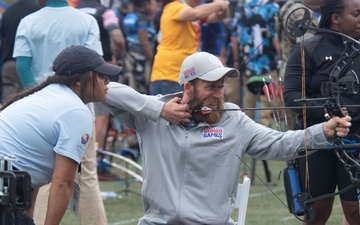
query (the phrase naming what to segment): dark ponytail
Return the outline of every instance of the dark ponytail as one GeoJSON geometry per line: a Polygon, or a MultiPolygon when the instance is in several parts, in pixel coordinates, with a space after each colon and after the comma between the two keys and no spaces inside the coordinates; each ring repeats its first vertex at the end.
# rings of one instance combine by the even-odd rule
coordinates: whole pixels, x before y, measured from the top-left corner
{"type": "Polygon", "coordinates": [[[89,96],[89,94],[93,97],[93,93],[86,93],[86,87],[88,83],[92,81],[93,82],[92,86],[95,87],[96,83],[96,79],[91,78],[96,76],[94,75],[96,74],[91,71],[90,71],[80,74],[70,75],[72,76],[55,75],[49,76],[46,80],[34,87],[30,89],[21,92],[15,95],[3,104],[1,105],[0,110],[0,111],[4,109],[16,101],[21,99],[38,91],[51,84],[61,84],[71,88],[74,86],[77,81],[81,80],[80,90],[81,90],[80,98],[84,101],[88,100],[89,96]],[[91,73],[94,74],[91,76],[91,73]]]}
{"type": "Polygon", "coordinates": [[[332,15],[336,14],[341,15],[344,9],[345,8],[344,3],[345,0],[324,0],[321,5],[320,7],[320,11],[321,17],[319,24],[319,28],[325,28],[330,29],[332,22],[332,15]]]}

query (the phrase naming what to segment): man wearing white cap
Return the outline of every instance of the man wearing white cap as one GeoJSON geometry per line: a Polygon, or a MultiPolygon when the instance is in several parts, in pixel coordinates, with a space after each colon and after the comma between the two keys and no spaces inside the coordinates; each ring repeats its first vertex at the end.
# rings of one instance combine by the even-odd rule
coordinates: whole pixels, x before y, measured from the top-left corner
{"type": "MultiPolygon", "coordinates": [[[[154,224],[235,224],[230,216],[233,209],[242,158],[245,153],[259,159],[268,159],[287,160],[292,158],[299,157],[298,149],[304,147],[304,134],[307,138],[306,141],[309,148],[329,145],[328,139],[332,139],[335,133],[339,136],[345,136],[349,130],[351,117],[333,118],[327,122],[310,127],[304,132],[303,130],[284,132],[273,130],[255,122],[240,111],[237,105],[230,103],[224,103],[224,81],[229,77],[238,76],[238,71],[232,68],[224,67],[216,56],[204,52],[200,52],[188,56],[182,63],[179,78],[179,83],[183,88],[183,92],[164,96],[151,96],[162,101],[167,102],[177,96],[180,104],[188,104],[192,113],[191,123],[182,124],[173,124],[161,118],[157,120],[151,120],[128,113],[125,118],[127,125],[135,129],[139,138],[142,155],[144,184],[142,192],[145,215],[139,220],[138,225],[154,224]]],[[[138,104],[139,110],[143,106],[138,103],[135,95],[130,94],[135,91],[119,83],[110,83],[106,104],[115,116],[119,116],[122,110],[128,110],[129,106],[138,104]]],[[[156,114],[156,110],[148,113],[156,114]]]]}

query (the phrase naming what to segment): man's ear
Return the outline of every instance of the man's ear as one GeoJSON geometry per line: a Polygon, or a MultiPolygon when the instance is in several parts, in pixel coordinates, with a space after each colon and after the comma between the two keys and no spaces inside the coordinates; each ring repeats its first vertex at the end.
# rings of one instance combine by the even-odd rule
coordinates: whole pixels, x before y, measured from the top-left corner
{"type": "Polygon", "coordinates": [[[192,96],[194,92],[193,88],[195,87],[191,84],[192,83],[186,82],[183,85],[183,93],[182,102],[187,103],[194,97],[192,96]]]}
{"type": "Polygon", "coordinates": [[[185,94],[186,92],[186,95],[191,96],[192,96],[194,86],[193,88],[193,86],[190,82],[186,82],[183,84],[183,89],[185,94]]]}

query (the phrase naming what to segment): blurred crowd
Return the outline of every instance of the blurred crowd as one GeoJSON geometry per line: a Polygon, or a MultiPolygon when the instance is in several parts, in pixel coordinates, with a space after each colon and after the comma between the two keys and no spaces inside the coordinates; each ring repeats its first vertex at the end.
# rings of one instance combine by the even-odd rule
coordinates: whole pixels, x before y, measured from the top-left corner
{"type": "MultiPolygon", "coordinates": [[[[286,34],[289,12],[304,6],[297,0],[232,0],[228,1],[218,0],[70,0],[40,0],[45,4],[37,5],[37,0],[15,0],[7,3],[0,1],[0,36],[1,40],[0,51],[1,78],[0,83],[0,104],[4,103],[15,94],[30,88],[48,76],[49,66],[46,61],[52,61],[49,52],[56,54],[61,51],[60,46],[51,46],[53,39],[47,43],[37,38],[36,34],[23,20],[29,15],[42,10],[43,6],[56,8],[67,7],[75,8],[94,17],[98,26],[96,31],[89,29],[88,38],[94,42],[72,43],[90,47],[103,55],[104,61],[122,66],[123,69],[119,75],[110,80],[129,85],[140,93],[153,95],[174,93],[183,90],[178,81],[181,64],[186,57],[198,51],[208,52],[218,57],[224,66],[236,68],[240,71],[240,77],[231,79],[225,82],[225,100],[246,108],[271,106],[265,95],[252,88],[256,82],[263,84],[263,79],[251,79],[255,77],[270,77],[277,85],[284,76],[284,69],[291,50],[299,40],[286,34]],[[24,44],[28,40],[30,46],[36,46],[37,41],[45,46],[25,49],[24,44]],[[99,38],[90,36],[96,33],[98,28],[99,38]],[[101,47],[97,43],[95,39],[100,39],[101,47]]],[[[90,151],[94,153],[97,149],[106,149],[106,141],[112,118],[107,110],[94,105],[96,148],[93,144],[90,151]]],[[[100,209],[79,209],[82,224],[90,224],[90,219],[95,225],[107,224],[104,209],[99,199],[100,209]],[[92,211],[96,211],[103,216],[96,219],[91,218],[92,211]]],[[[270,127],[274,122],[270,110],[261,110],[257,122],[270,127]]],[[[63,45],[69,36],[77,39],[75,32],[54,29],[59,33],[51,33],[53,27],[47,27],[50,36],[64,39],[63,45]]],[[[94,172],[95,157],[81,161],[85,175],[88,168],[94,172]]],[[[36,222],[45,220],[42,210],[46,210],[46,202],[34,213],[36,222]]],[[[293,129],[296,117],[290,111],[286,129],[293,129]]],[[[319,16],[311,10],[311,23],[316,26],[319,16]]],[[[64,21],[64,17],[57,14],[59,10],[52,15],[47,13],[48,18],[53,16],[64,21]]],[[[78,21],[66,21],[67,25],[75,27],[78,21]]],[[[246,112],[252,119],[256,119],[255,111],[246,112]]],[[[98,185],[88,183],[89,189],[98,189],[98,185]]],[[[95,190],[91,197],[95,195],[99,196],[99,190],[95,190]]],[[[90,177],[94,183],[94,175],[92,171],[90,177]]],[[[312,36],[310,31],[305,38],[312,36]]],[[[303,15],[293,14],[294,17],[303,15]]],[[[88,182],[83,178],[83,183],[88,182]]],[[[71,45],[71,41],[65,44],[71,45]]]]}
{"type": "MultiPolygon", "coordinates": [[[[283,69],[288,56],[286,56],[294,43],[281,31],[279,22],[280,8],[286,1],[282,0],[256,1],[238,1],[230,0],[225,16],[215,23],[208,23],[205,19],[199,20],[197,32],[196,51],[204,51],[217,55],[224,65],[240,69],[242,78],[228,85],[226,96],[227,100],[247,107],[252,106],[250,101],[245,106],[243,101],[245,94],[250,96],[251,92],[247,93],[247,88],[243,88],[250,76],[272,74],[276,77],[283,76],[283,69]],[[255,23],[259,24],[259,30],[252,29],[255,23]],[[251,13],[247,16],[244,12],[249,12],[249,8],[251,13]]],[[[112,11],[116,16],[121,35],[124,39],[123,43],[115,36],[108,35],[104,32],[107,28],[100,24],[101,40],[104,46],[104,35],[111,48],[106,60],[123,66],[124,70],[119,76],[117,81],[130,85],[139,92],[149,94],[166,94],[166,92],[150,91],[153,83],[158,80],[170,80],[173,78],[158,78],[157,72],[151,69],[156,60],[157,46],[161,42],[162,34],[160,20],[164,7],[174,1],[168,0],[103,0],[98,2],[105,8],[101,10],[112,11]]],[[[15,60],[9,50],[5,49],[12,45],[7,39],[11,38],[8,30],[16,28],[18,24],[14,22],[1,30],[2,42],[6,42],[7,47],[2,46],[1,50],[2,56],[1,64],[15,60]]],[[[12,93],[21,90],[21,80],[13,78],[9,80],[3,78],[0,88],[6,90],[2,92],[1,102],[5,101],[12,93]],[[8,94],[7,89],[13,85],[17,86],[8,94]]],[[[70,6],[79,8],[91,15],[91,10],[85,11],[91,1],[85,0],[68,0],[70,6]]],[[[9,4],[1,1],[1,18],[9,4]]],[[[288,0],[287,9],[299,7],[300,3],[296,1],[295,5],[288,3],[294,0],[288,0]]],[[[29,11],[25,13],[19,9],[12,10],[24,18],[29,11]]],[[[193,5],[208,4],[209,1],[204,2],[197,0],[193,5]]],[[[104,23],[113,23],[103,14],[104,23]]],[[[246,99],[255,103],[255,97],[246,99]]],[[[178,58],[184,59],[180,51],[178,58]]],[[[180,90],[175,88],[169,92],[180,90]]],[[[175,40],[181,38],[175,36],[175,40]]],[[[174,51],[175,58],[178,55],[174,51]]],[[[11,71],[12,75],[17,72],[11,71]]],[[[6,77],[6,73],[1,76],[6,77]]],[[[286,9],[287,13],[291,11],[286,9]]]]}

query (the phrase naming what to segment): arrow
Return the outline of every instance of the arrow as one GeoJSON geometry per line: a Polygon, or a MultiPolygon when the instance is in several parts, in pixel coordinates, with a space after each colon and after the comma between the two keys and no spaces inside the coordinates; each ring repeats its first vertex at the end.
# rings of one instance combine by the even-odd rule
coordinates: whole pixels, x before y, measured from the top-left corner
{"type": "MultiPolygon", "coordinates": [[[[196,113],[199,112],[200,112],[203,114],[208,114],[212,112],[213,111],[241,111],[258,110],[269,110],[286,109],[302,109],[302,107],[298,106],[300,107],[268,107],[250,108],[242,108],[224,109],[213,109],[206,106],[205,106],[201,108],[203,109],[196,109],[192,111],[196,113]]],[[[310,106],[306,107],[311,109],[314,108],[325,108],[322,106],[310,106]]]]}
{"type": "MultiPolygon", "coordinates": [[[[200,112],[203,114],[208,114],[212,112],[213,111],[242,111],[259,110],[272,110],[291,109],[300,109],[304,108],[300,106],[284,107],[268,107],[250,108],[242,108],[224,109],[212,109],[206,106],[205,106],[201,108],[203,109],[194,109],[193,112],[198,113],[196,112],[200,112]]],[[[307,106],[306,108],[310,109],[323,108],[325,107],[323,106],[307,106]]],[[[343,107],[349,108],[354,107],[360,107],[360,105],[344,105],[343,107]]]]}

